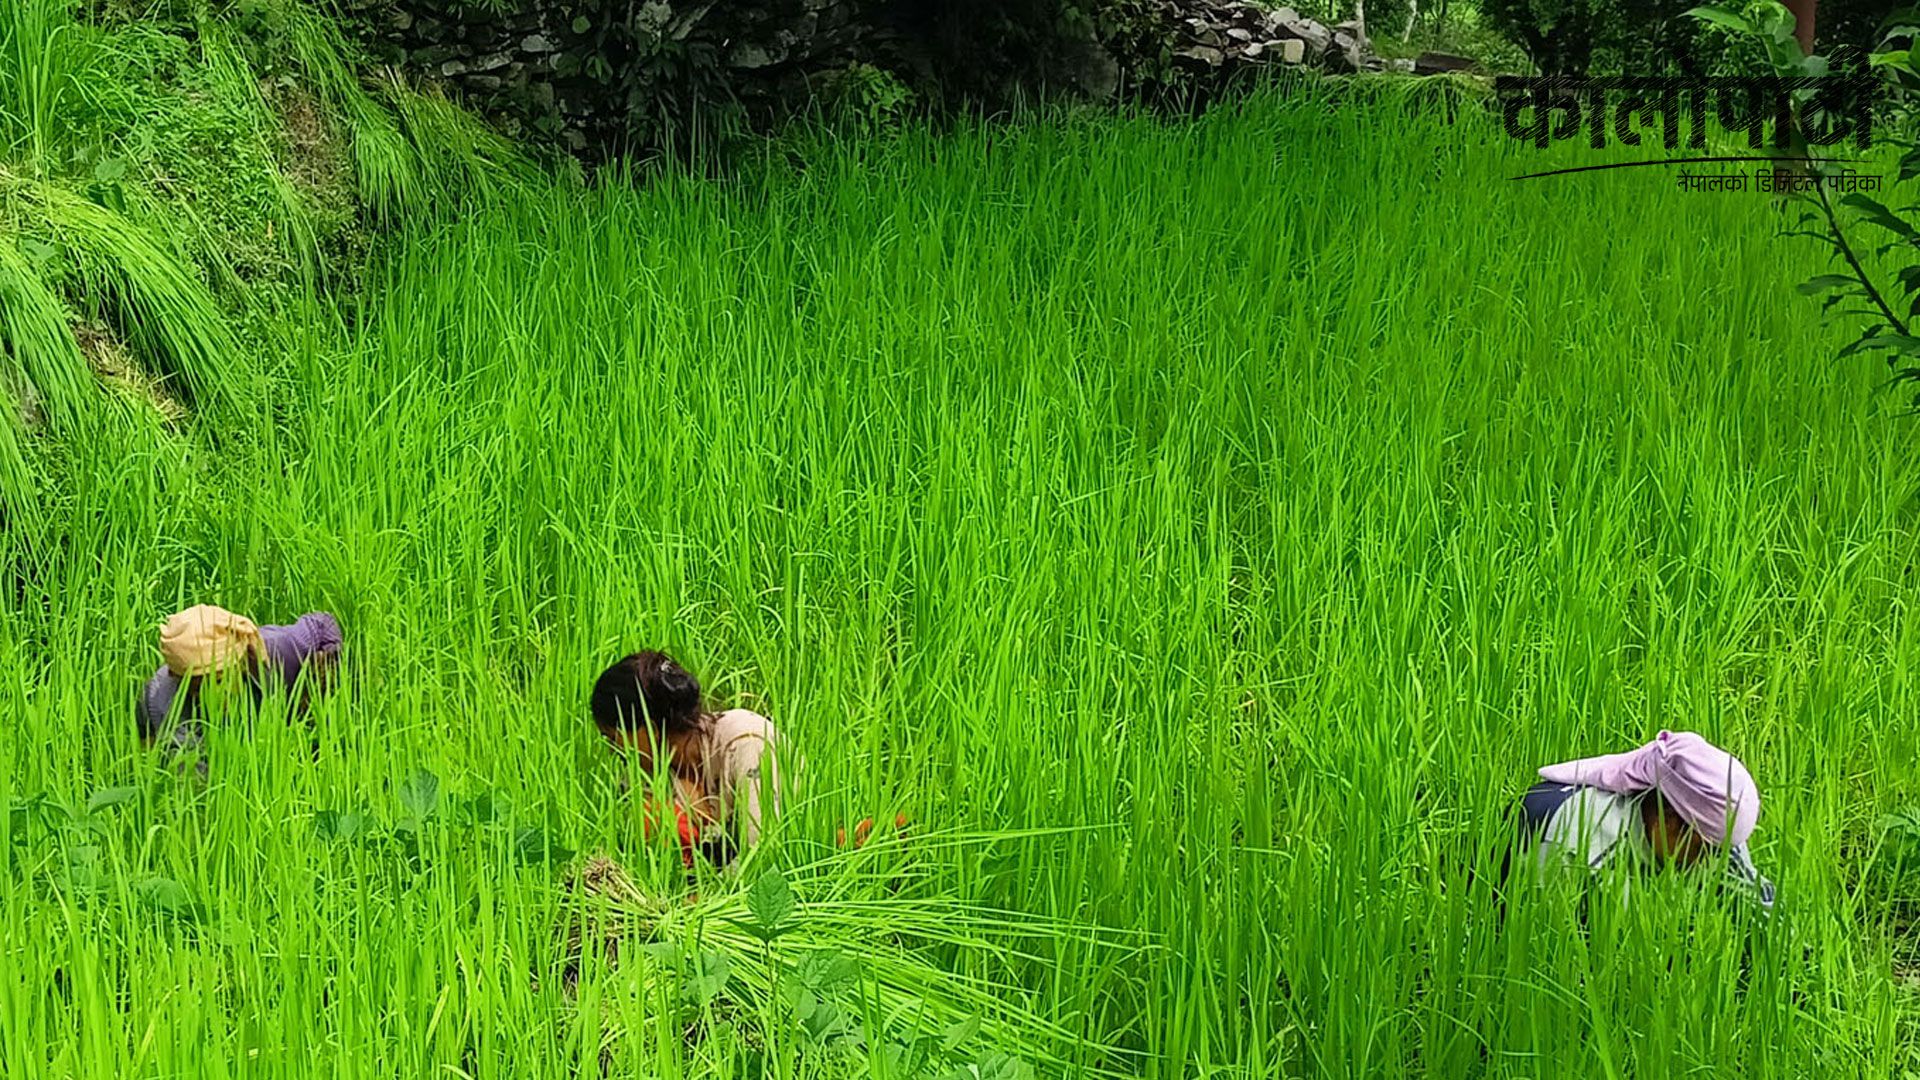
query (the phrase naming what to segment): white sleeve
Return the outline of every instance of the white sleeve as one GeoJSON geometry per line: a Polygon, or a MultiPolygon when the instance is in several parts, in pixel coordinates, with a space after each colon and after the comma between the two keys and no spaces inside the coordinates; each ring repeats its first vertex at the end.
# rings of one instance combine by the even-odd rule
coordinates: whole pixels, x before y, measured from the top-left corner
{"type": "Polygon", "coordinates": [[[1547,824],[1541,846],[1543,860],[1549,860],[1555,854],[1591,869],[1599,869],[1628,845],[1631,830],[1637,819],[1634,813],[1637,803],[1634,797],[1590,789],[1580,791],[1559,808],[1547,824]]]}
{"type": "Polygon", "coordinates": [[[774,729],[764,718],[744,710],[736,710],[725,715],[720,737],[724,739],[723,758],[730,804],[739,817],[739,834],[744,848],[757,844],[763,829],[763,817],[768,809],[778,813],[777,774],[769,778],[768,771],[778,772],[775,755],[768,752],[776,742],[774,729]],[[770,778],[776,790],[767,790],[770,778]]]}

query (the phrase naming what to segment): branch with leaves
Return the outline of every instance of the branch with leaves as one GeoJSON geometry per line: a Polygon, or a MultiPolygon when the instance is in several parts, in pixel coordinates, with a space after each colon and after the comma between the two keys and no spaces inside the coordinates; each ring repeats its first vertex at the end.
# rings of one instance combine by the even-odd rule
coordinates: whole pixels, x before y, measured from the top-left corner
{"type": "MultiPolygon", "coordinates": [[[[1891,384],[1920,382],[1920,341],[1909,330],[1920,313],[1920,229],[1914,217],[1920,203],[1894,208],[1868,194],[1851,190],[1834,199],[1830,182],[1844,173],[1837,161],[1821,158],[1807,134],[1835,121],[1820,112],[1813,90],[1793,92],[1794,120],[1787,153],[1808,159],[1816,182],[1806,191],[1789,196],[1805,205],[1796,227],[1786,234],[1816,239],[1829,247],[1845,272],[1818,275],[1798,286],[1804,295],[1825,296],[1822,312],[1865,319],[1864,329],[1838,353],[1840,357],[1876,352],[1886,354],[1891,384]],[[1849,236],[1849,226],[1864,226],[1882,233],[1881,242],[1863,259],[1863,248],[1849,236]],[[1867,259],[1902,261],[1887,285],[1876,281],[1867,259]]],[[[1908,8],[1884,21],[1879,46],[1868,58],[1871,69],[1881,75],[1895,123],[1881,125],[1896,131],[1892,141],[1901,149],[1895,185],[1904,184],[1920,175],[1920,135],[1915,134],[1914,94],[1920,90],[1920,69],[1914,47],[1920,32],[1920,8],[1908,8]]],[[[1832,75],[1832,64],[1827,57],[1802,53],[1793,14],[1775,0],[1762,0],[1739,12],[1719,7],[1695,8],[1686,14],[1758,45],[1775,72],[1783,77],[1832,75]]],[[[1913,410],[1920,413],[1920,390],[1915,390],[1913,410]]]]}

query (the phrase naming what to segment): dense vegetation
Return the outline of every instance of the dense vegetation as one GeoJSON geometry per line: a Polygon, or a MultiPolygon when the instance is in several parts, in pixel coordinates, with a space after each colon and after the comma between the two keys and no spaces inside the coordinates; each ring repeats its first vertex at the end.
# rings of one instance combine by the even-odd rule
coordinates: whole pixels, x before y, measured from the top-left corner
{"type": "Polygon", "coordinates": [[[1754,225],[1761,203],[1693,195],[1633,171],[1515,184],[1553,159],[1501,137],[1497,116],[1442,108],[1433,83],[1263,94],[1192,120],[1054,110],[1011,123],[802,132],[763,145],[726,179],[547,176],[445,99],[392,78],[362,81],[332,24],[272,6],[77,23],[57,0],[0,8],[0,315],[9,471],[0,476],[0,796],[10,808],[0,887],[0,1072],[10,1076],[974,1076],[1897,1076],[1920,1067],[1916,762],[1915,464],[1871,367],[1830,361],[1849,336],[1791,290],[1824,256],[1754,225]],[[1688,876],[1601,885],[1587,898],[1551,892],[1495,921],[1477,884],[1497,860],[1512,798],[1542,762],[1634,744],[1662,726],[1697,730],[1743,757],[1767,795],[1755,852],[1783,896],[1772,921],[1688,876]],[[648,643],[674,649],[729,702],[769,712],[807,756],[806,790],[743,869],[685,903],[672,853],[647,842],[582,711],[589,681],[611,655],[648,643]],[[347,627],[349,690],[317,708],[317,744],[279,709],[215,725],[205,786],[139,749],[129,713],[164,613],[207,600],[274,621],[325,608],[347,627]],[[912,827],[853,854],[830,844],[847,822],[904,811],[912,827]],[[576,889],[585,854],[619,860],[618,888],[576,889]]]}

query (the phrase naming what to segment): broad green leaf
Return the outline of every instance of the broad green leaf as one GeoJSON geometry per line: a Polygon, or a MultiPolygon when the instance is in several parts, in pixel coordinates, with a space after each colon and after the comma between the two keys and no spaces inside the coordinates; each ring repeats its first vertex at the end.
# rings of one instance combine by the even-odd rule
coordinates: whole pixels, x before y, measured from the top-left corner
{"type": "Polygon", "coordinates": [[[1723,27],[1744,35],[1752,36],[1757,35],[1757,28],[1745,18],[1728,10],[1712,7],[1698,7],[1687,10],[1683,15],[1723,27]]]}
{"type": "Polygon", "coordinates": [[[704,950],[695,955],[686,989],[689,996],[695,1003],[703,1006],[711,1002],[723,992],[731,976],[731,965],[727,955],[718,952],[704,950]]]}
{"type": "Polygon", "coordinates": [[[140,790],[134,787],[115,787],[98,790],[89,797],[87,804],[87,813],[92,814],[105,809],[121,806],[137,798],[140,790]]]}
{"type": "Polygon", "coordinates": [[[333,841],[350,839],[367,833],[373,823],[368,814],[352,811],[323,810],[316,813],[314,819],[314,831],[321,839],[333,841]]]}
{"type": "Polygon", "coordinates": [[[1833,289],[1855,287],[1859,284],[1853,277],[1846,275],[1828,274],[1817,276],[1799,285],[1797,289],[1802,295],[1816,295],[1833,289]]]}
{"type": "Polygon", "coordinates": [[[974,1067],[974,1075],[981,1080],[1034,1080],[1034,1072],[1031,1066],[1020,1058],[996,1051],[984,1055],[974,1067]]]}
{"type": "Polygon", "coordinates": [[[135,892],[146,906],[169,915],[189,915],[194,907],[192,896],[184,885],[165,877],[150,877],[135,883],[135,892]]]}
{"type": "Polygon", "coordinates": [[[858,980],[860,972],[859,962],[838,950],[829,948],[807,953],[795,966],[793,974],[796,982],[817,992],[828,993],[841,989],[858,980]]]}
{"type": "Polygon", "coordinates": [[[464,815],[470,823],[483,825],[492,823],[502,817],[502,808],[491,795],[483,793],[467,799],[464,805],[464,815]]]}
{"type": "Polygon", "coordinates": [[[1899,160],[1898,173],[1898,181],[1904,183],[1920,175],[1920,144],[1904,152],[1899,160]]]}
{"type": "Polygon", "coordinates": [[[661,966],[674,967],[680,963],[681,951],[679,946],[670,942],[650,942],[640,946],[640,952],[661,966]]]}
{"type": "Polygon", "coordinates": [[[981,1016],[975,1015],[949,1027],[942,1036],[941,1044],[943,1052],[949,1055],[953,1054],[976,1037],[981,1029],[982,1021],[981,1016]]]}
{"type": "Polygon", "coordinates": [[[420,770],[401,784],[397,792],[398,799],[413,815],[417,820],[424,823],[437,811],[440,799],[440,779],[429,770],[420,770]]]}
{"type": "Polygon", "coordinates": [[[89,844],[76,844],[65,847],[62,852],[66,879],[69,886],[81,892],[92,892],[104,887],[105,877],[100,867],[101,853],[99,846],[89,844]]]}
{"type": "Polygon", "coordinates": [[[784,877],[776,871],[768,871],[757,880],[750,890],[747,899],[748,909],[761,930],[771,935],[779,930],[793,911],[795,904],[791,890],[784,877]]]}
{"type": "Polygon", "coordinates": [[[1858,192],[1854,192],[1841,196],[1840,204],[1857,212],[1866,220],[1906,240],[1914,240],[1920,235],[1911,224],[1899,217],[1879,200],[1858,192]]]}

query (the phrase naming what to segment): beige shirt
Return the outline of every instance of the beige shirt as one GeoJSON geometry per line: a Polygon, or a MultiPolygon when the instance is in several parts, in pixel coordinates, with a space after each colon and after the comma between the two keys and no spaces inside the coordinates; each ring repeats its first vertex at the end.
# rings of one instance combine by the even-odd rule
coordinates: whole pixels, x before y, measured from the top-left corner
{"type": "Polygon", "coordinates": [[[740,846],[744,849],[759,841],[764,811],[779,812],[775,756],[769,752],[780,741],[777,731],[767,718],[747,709],[730,709],[718,715],[711,726],[699,769],[707,795],[700,809],[724,821],[738,814],[740,846]]]}

